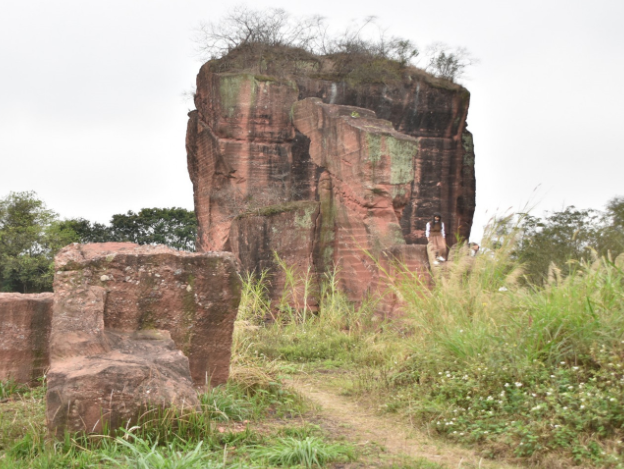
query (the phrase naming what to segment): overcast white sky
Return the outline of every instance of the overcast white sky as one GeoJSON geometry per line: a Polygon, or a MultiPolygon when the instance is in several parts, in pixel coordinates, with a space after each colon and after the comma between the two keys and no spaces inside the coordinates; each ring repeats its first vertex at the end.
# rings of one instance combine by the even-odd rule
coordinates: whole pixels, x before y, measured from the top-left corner
{"type": "MultiPolygon", "coordinates": [[[[187,113],[194,105],[182,93],[192,90],[200,64],[193,54],[192,31],[200,20],[213,21],[221,17],[231,3],[189,0],[25,1],[0,0],[0,198],[12,191],[33,190],[63,218],[80,217],[107,223],[113,214],[149,207],[193,207],[192,188],[186,168],[185,137],[187,113]]],[[[477,209],[472,239],[479,240],[481,228],[492,213],[531,202],[537,215],[571,205],[601,209],[610,198],[624,194],[624,158],[622,125],[624,121],[624,0],[541,0],[351,1],[319,0],[302,5],[294,2],[261,0],[247,4],[256,8],[281,7],[296,15],[321,14],[337,27],[368,15],[376,15],[389,34],[407,37],[422,47],[436,40],[467,47],[482,62],[469,71],[470,79],[462,81],[472,93],[468,122],[475,139],[477,183],[477,209]]]]}

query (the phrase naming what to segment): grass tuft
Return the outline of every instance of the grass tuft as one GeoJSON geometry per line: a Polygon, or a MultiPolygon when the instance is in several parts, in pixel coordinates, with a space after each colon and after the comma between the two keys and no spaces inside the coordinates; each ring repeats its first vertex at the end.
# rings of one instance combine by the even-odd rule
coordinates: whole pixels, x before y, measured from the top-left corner
{"type": "Polygon", "coordinates": [[[307,468],[320,467],[324,467],[327,463],[335,461],[348,461],[354,459],[354,454],[352,449],[347,446],[335,444],[327,444],[317,437],[307,437],[304,439],[299,439],[292,437],[286,437],[284,438],[278,438],[271,446],[257,447],[253,448],[250,452],[254,457],[265,460],[271,465],[284,466],[290,467],[300,465],[307,468]]]}

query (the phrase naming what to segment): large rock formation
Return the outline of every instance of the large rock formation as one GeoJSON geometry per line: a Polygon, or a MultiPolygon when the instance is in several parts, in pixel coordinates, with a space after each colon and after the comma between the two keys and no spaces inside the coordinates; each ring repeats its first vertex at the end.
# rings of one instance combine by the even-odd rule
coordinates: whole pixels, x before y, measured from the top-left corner
{"type": "Polygon", "coordinates": [[[50,342],[51,369],[48,374],[47,413],[50,429],[60,435],[64,430],[98,432],[106,423],[111,429],[135,421],[140,410],[146,407],[194,407],[198,404],[194,386],[225,383],[228,375],[233,327],[240,298],[240,280],[237,274],[238,262],[230,253],[212,253],[196,254],[181,252],[162,246],[140,246],[129,243],[105,243],[86,245],[71,245],[63,249],[55,258],[54,309],[50,342]]]}
{"type": "MultiPolygon", "coordinates": [[[[352,82],[336,73],[336,67],[331,63],[325,75],[317,68],[320,58],[290,62],[279,72],[269,66],[263,74],[239,71],[220,62],[207,62],[197,75],[196,110],[190,113],[187,134],[188,169],[194,186],[195,208],[199,223],[198,250],[230,250],[240,257],[244,270],[273,269],[272,297],[279,298],[285,281],[273,252],[304,275],[311,267],[313,279],[309,287],[316,289],[321,275],[337,267],[343,288],[355,301],[381,284],[376,259],[392,259],[391,252],[426,276],[427,267],[425,226],[435,210],[442,213],[447,229],[447,243],[453,245],[457,233],[466,240],[469,236],[475,204],[474,155],[471,136],[465,127],[470,93],[459,85],[440,80],[415,69],[406,68],[400,78],[387,84],[352,82]]],[[[293,303],[301,303],[300,293],[295,293],[293,303]]]]}
{"type": "Polygon", "coordinates": [[[52,315],[53,293],[31,294],[9,293],[0,293],[0,380],[12,379],[18,382],[26,384],[37,384],[39,378],[43,376],[49,365],[48,346],[52,315]]]}

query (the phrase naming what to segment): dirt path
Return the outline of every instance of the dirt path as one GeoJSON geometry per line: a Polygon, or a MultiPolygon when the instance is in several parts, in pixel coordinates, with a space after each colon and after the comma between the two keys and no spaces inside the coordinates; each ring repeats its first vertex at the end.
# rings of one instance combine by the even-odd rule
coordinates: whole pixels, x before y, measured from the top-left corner
{"type": "MultiPolygon", "coordinates": [[[[437,467],[470,469],[475,468],[503,468],[510,469],[516,466],[485,460],[469,450],[441,442],[413,429],[390,417],[377,415],[373,410],[340,394],[339,388],[330,384],[331,377],[325,375],[315,379],[310,377],[295,377],[287,382],[290,387],[313,402],[319,407],[318,411],[330,433],[337,433],[362,447],[367,445],[380,447],[381,451],[404,460],[406,456],[417,464],[413,466],[402,463],[400,467],[413,467],[432,468],[436,465],[427,465],[426,461],[437,463],[437,467]]],[[[397,464],[391,456],[391,462],[397,464]]]]}

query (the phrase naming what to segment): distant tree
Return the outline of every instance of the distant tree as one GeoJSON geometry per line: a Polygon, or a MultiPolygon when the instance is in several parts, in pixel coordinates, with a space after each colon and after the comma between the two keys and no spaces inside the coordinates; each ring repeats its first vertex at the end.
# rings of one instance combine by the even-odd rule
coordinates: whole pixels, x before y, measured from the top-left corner
{"type": "Polygon", "coordinates": [[[117,240],[109,226],[95,222],[91,222],[83,218],[78,218],[76,219],[69,219],[57,222],[56,223],[56,229],[60,232],[71,233],[75,234],[72,242],[89,243],[99,243],[113,241],[117,240]]]}
{"type": "Polygon", "coordinates": [[[0,289],[3,291],[36,292],[51,290],[53,268],[52,263],[54,253],[65,243],[70,242],[75,238],[73,233],[56,231],[57,214],[47,208],[34,192],[13,192],[0,201],[0,289]]]}
{"type": "Polygon", "coordinates": [[[0,200],[0,291],[14,291],[28,293],[51,291],[54,272],[53,267],[54,256],[63,247],[74,242],[86,243],[116,241],[129,241],[141,244],[164,244],[177,249],[194,251],[197,229],[197,224],[194,212],[179,208],[157,208],[143,209],[137,213],[130,211],[126,214],[114,215],[109,226],[80,218],[76,219],[60,220],[55,212],[47,208],[44,202],[37,197],[36,192],[12,192],[6,197],[0,200]]]}
{"type": "Polygon", "coordinates": [[[562,211],[554,212],[542,219],[529,215],[524,215],[520,227],[521,231],[515,255],[525,266],[526,276],[530,283],[540,285],[548,279],[550,266],[555,265],[565,276],[576,270],[581,262],[589,262],[598,256],[615,257],[624,251],[624,198],[616,198],[609,201],[606,212],[590,209],[578,209],[571,205],[562,211]]]}
{"type": "Polygon", "coordinates": [[[82,243],[120,242],[132,242],[138,244],[163,244],[181,250],[194,251],[197,231],[197,223],[194,212],[185,209],[173,207],[174,208],[145,208],[136,213],[130,210],[125,214],[114,214],[109,225],[91,222],[82,218],[65,220],[57,223],[58,230],[74,234],[75,241],[82,243]]]}
{"type": "Polygon", "coordinates": [[[616,197],[608,202],[602,221],[604,228],[600,232],[598,250],[601,255],[606,255],[610,252],[612,256],[624,251],[624,197],[616,197]]]}
{"type": "Polygon", "coordinates": [[[197,221],[193,211],[175,207],[173,208],[149,208],[143,209],[136,213],[129,211],[125,214],[113,215],[110,230],[112,240],[133,242],[139,244],[164,244],[176,249],[194,251],[197,232],[197,221]]]}

